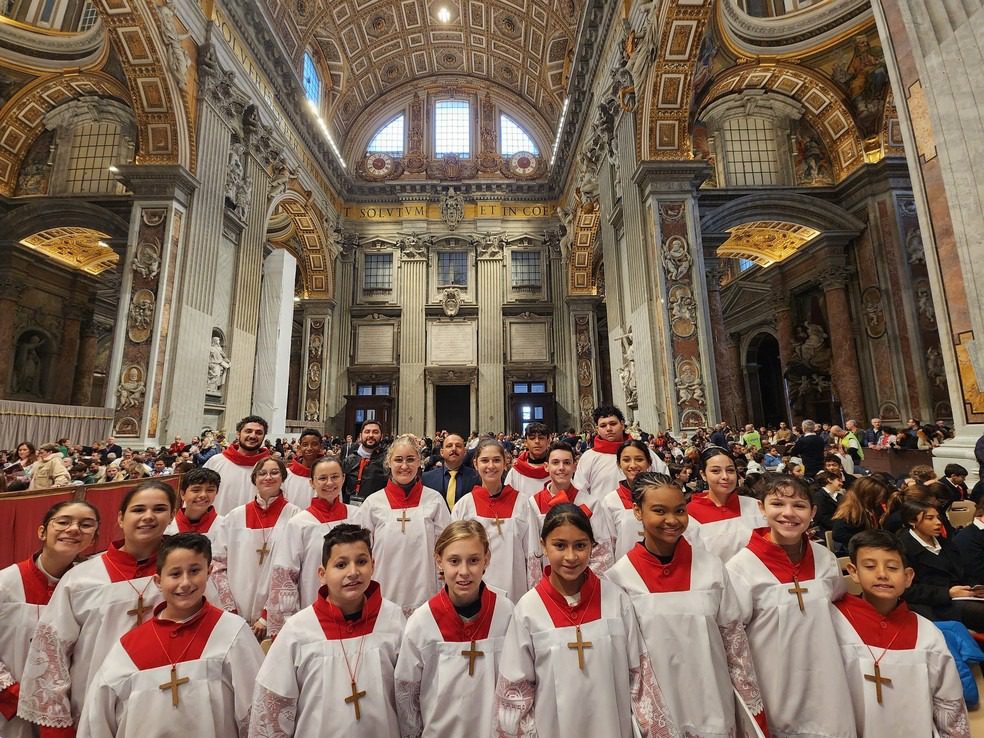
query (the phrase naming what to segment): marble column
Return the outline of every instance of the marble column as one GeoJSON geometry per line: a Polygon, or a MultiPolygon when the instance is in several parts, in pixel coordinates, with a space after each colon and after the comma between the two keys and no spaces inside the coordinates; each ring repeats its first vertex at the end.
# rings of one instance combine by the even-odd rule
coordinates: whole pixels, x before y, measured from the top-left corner
{"type": "Polygon", "coordinates": [[[598,298],[594,297],[568,298],[567,303],[569,317],[568,334],[576,364],[577,394],[577,415],[572,419],[572,423],[579,432],[591,432],[594,428],[592,413],[600,399],[598,384],[599,371],[598,360],[596,309],[598,298]]]}
{"type": "Polygon", "coordinates": [[[93,380],[98,350],[97,330],[90,310],[88,317],[82,323],[80,334],[80,342],[72,392],[72,404],[83,406],[92,405],[92,394],[93,380]]]}
{"type": "Polygon", "coordinates": [[[820,283],[825,295],[827,318],[832,349],[831,369],[832,381],[835,393],[841,405],[841,411],[845,420],[854,419],[863,424],[865,414],[861,381],[857,361],[857,354],[846,287],[848,279],[847,269],[838,267],[827,268],[821,275],[820,283]]]}
{"type": "Polygon", "coordinates": [[[570,327],[566,315],[565,304],[568,262],[567,257],[561,251],[555,240],[550,245],[550,273],[551,299],[554,306],[553,332],[554,392],[558,407],[557,430],[562,430],[568,427],[576,427],[578,422],[576,372],[570,339],[570,327]]]}
{"type": "MultiPolygon", "coordinates": [[[[293,321],[296,259],[284,249],[275,249],[264,259],[256,342],[253,387],[253,412],[267,419],[269,426],[269,435],[282,436],[286,430],[287,398],[290,363],[290,345],[293,321]]],[[[320,387],[320,366],[317,379],[320,387]]]]}
{"type": "MultiPolygon", "coordinates": [[[[0,397],[10,396],[12,384],[13,365],[15,356],[15,320],[17,304],[24,289],[24,275],[17,272],[5,270],[0,276],[0,397]]],[[[0,241],[0,250],[9,249],[7,253],[14,248],[13,244],[0,241]]]]}
{"type": "Polygon", "coordinates": [[[505,430],[505,397],[503,368],[504,346],[502,314],[504,261],[503,256],[504,241],[495,238],[482,240],[478,247],[477,271],[478,313],[478,403],[477,417],[472,419],[473,428],[482,432],[505,430]]]}
{"type": "Polygon", "coordinates": [[[735,348],[732,340],[725,327],[721,298],[721,288],[720,281],[725,272],[725,268],[717,258],[705,256],[705,270],[707,281],[708,307],[710,325],[715,339],[713,343],[716,371],[716,378],[721,406],[721,419],[736,427],[747,417],[745,393],[740,363],[735,363],[735,348]]]}
{"type": "Polygon", "coordinates": [[[407,246],[405,241],[401,252],[399,266],[401,316],[400,325],[400,360],[398,415],[393,424],[401,431],[423,435],[426,422],[425,396],[426,332],[425,311],[427,287],[427,270],[428,262],[427,249],[418,243],[416,247],[407,246]]]}
{"type": "Polygon", "coordinates": [[[784,373],[790,366],[793,360],[794,328],[792,320],[792,313],[789,293],[784,290],[774,288],[769,303],[775,319],[781,364],[784,373]]]}
{"type": "MultiPolygon", "coordinates": [[[[308,424],[321,429],[325,428],[325,406],[333,371],[331,357],[328,352],[329,338],[332,334],[332,315],[335,308],[334,300],[304,300],[302,304],[303,321],[302,326],[302,365],[301,380],[303,389],[298,394],[300,415],[308,424]]],[[[347,361],[339,361],[343,366],[347,366],[347,361]]]]}
{"type": "Polygon", "coordinates": [[[81,340],[81,329],[84,316],[92,311],[88,302],[73,298],[65,302],[63,306],[64,321],[63,325],[62,340],[59,350],[60,359],[56,365],[55,384],[55,390],[52,396],[55,404],[72,404],[75,379],[77,375],[81,340]]]}
{"type": "MultiPolygon", "coordinates": [[[[352,235],[342,235],[335,270],[335,294],[336,300],[334,326],[330,333],[331,339],[330,354],[333,360],[325,364],[334,375],[329,389],[331,393],[326,395],[322,418],[324,422],[333,422],[332,430],[337,433],[345,432],[343,411],[346,403],[345,395],[349,393],[348,369],[352,354],[351,306],[354,301],[353,278],[354,280],[356,243],[352,235]]],[[[393,432],[392,427],[385,432],[393,432]]]]}

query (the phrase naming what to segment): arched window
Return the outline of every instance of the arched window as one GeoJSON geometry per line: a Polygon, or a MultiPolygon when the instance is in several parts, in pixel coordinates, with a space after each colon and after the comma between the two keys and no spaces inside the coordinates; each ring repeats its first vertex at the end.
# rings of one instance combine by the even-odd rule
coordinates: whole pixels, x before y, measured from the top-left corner
{"type": "Polygon", "coordinates": [[[400,114],[378,130],[369,143],[367,151],[371,153],[384,153],[393,156],[402,156],[404,152],[404,132],[405,118],[404,114],[400,114]]]}
{"type": "Polygon", "coordinates": [[[471,125],[470,106],[467,101],[459,100],[443,100],[435,102],[435,157],[440,159],[451,154],[460,158],[468,158],[470,154],[470,141],[471,125]]]}
{"type": "Polygon", "coordinates": [[[519,152],[539,153],[537,146],[530,135],[515,121],[506,114],[501,114],[499,122],[500,146],[500,152],[503,157],[508,157],[519,152]]]}
{"type": "Polygon", "coordinates": [[[781,184],[780,168],[777,154],[776,135],[772,120],[764,117],[745,117],[726,120],[723,127],[726,161],[727,180],[729,185],[740,186],[772,185],[781,184]]]}
{"type": "Polygon", "coordinates": [[[316,106],[320,106],[321,98],[321,82],[314,59],[309,52],[305,52],[303,59],[303,84],[306,98],[316,106]]]}

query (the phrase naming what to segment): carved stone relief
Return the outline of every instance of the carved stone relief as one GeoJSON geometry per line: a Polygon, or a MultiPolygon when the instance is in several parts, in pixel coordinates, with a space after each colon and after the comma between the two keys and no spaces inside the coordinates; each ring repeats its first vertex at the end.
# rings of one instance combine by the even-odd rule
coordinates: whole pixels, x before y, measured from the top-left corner
{"type": "Polygon", "coordinates": [[[156,301],[155,294],[146,289],[141,289],[134,292],[128,314],[128,335],[131,341],[138,344],[147,340],[152,332],[156,301]]]}
{"type": "Polygon", "coordinates": [[[697,303],[689,286],[684,284],[678,284],[671,287],[669,291],[669,313],[671,328],[674,334],[682,338],[687,338],[695,333],[697,325],[697,303]]]}
{"type": "Polygon", "coordinates": [[[679,236],[672,236],[664,242],[661,258],[669,280],[683,280],[691,270],[692,264],[692,258],[687,240],[679,236]]]}
{"type": "Polygon", "coordinates": [[[143,404],[146,390],[144,371],[140,366],[130,364],[124,367],[121,373],[120,383],[116,390],[117,404],[117,409],[141,408],[143,404]]]}
{"type": "Polygon", "coordinates": [[[159,241],[155,238],[141,241],[136,247],[132,267],[133,271],[140,275],[144,278],[150,280],[155,279],[158,275],[161,263],[161,246],[159,241]]]}
{"type": "Polygon", "coordinates": [[[462,196],[456,192],[454,187],[449,187],[446,193],[442,198],[441,203],[441,215],[442,219],[449,229],[453,232],[464,216],[464,200],[462,196]]]}
{"type": "Polygon", "coordinates": [[[444,290],[441,302],[442,308],[445,314],[449,317],[455,317],[459,312],[461,304],[461,295],[459,290],[455,288],[449,288],[444,290]]]}
{"type": "Polygon", "coordinates": [[[864,290],[862,294],[862,308],[864,315],[866,334],[871,338],[880,338],[886,333],[886,322],[880,289],[873,286],[864,290]]]}

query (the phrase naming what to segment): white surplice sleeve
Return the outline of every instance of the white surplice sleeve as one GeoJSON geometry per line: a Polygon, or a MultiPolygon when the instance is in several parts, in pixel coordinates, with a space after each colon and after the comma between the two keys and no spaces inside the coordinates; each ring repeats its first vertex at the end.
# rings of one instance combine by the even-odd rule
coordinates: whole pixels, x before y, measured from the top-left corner
{"type": "Polygon", "coordinates": [[[288,633],[283,633],[273,643],[257,674],[250,710],[248,738],[291,738],[294,734],[296,722],[296,711],[300,690],[295,663],[294,642],[288,633]]]}
{"type": "Polygon", "coordinates": [[[223,676],[225,683],[231,685],[234,697],[234,716],[239,738],[246,738],[248,733],[254,686],[257,684],[256,678],[264,659],[264,655],[249,624],[244,620],[230,647],[223,664],[223,676]]]}
{"type": "Polygon", "coordinates": [[[125,704],[121,701],[117,690],[114,685],[124,678],[126,670],[124,665],[128,666],[130,671],[134,670],[133,663],[120,642],[117,642],[109,652],[103,664],[98,670],[88,690],[76,734],[77,738],[100,738],[117,734],[125,704]]]}
{"type": "Polygon", "coordinates": [[[424,605],[410,617],[407,624],[395,669],[395,686],[396,706],[400,724],[401,738],[420,738],[423,731],[423,721],[420,701],[421,683],[423,676],[423,658],[418,640],[422,633],[415,621],[426,615],[424,605]]]}
{"type": "Polygon", "coordinates": [[[754,616],[754,602],[751,582],[747,581],[742,572],[742,559],[746,557],[740,551],[725,564],[727,574],[732,584],[732,589],[738,609],[739,618],[743,625],[747,626],[754,616]]]}
{"type": "Polygon", "coordinates": [[[717,622],[724,646],[730,678],[733,686],[759,724],[764,720],[764,705],[741,613],[741,609],[728,570],[723,570],[723,587],[717,615],[717,622]]]}
{"type": "Polygon", "coordinates": [[[227,528],[231,521],[232,513],[220,518],[213,527],[214,535],[212,543],[212,563],[210,571],[210,577],[217,592],[220,606],[225,610],[236,613],[237,609],[231,588],[228,570],[228,554],[229,534],[227,528]]]}
{"type": "Polygon", "coordinates": [[[960,679],[952,656],[941,633],[936,631],[933,645],[929,647],[927,656],[930,685],[932,693],[934,725],[941,738],[970,738],[971,734],[960,679]]]}
{"type": "Polygon", "coordinates": [[[605,505],[599,503],[594,506],[590,520],[593,533],[596,539],[596,544],[593,548],[590,556],[589,565],[592,571],[600,577],[614,564],[615,541],[616,537],[614,522],[610,512],[605,505]]]}
{"type": "Polygon", "coordinates": [[[626,627],[626,649],[629,660],[629,672],[632,709],[643,738],[677,738],[679,732],[672,719],[655,676],[646,645],[637,621],[635,613],[628,596],[619,590],[621,617],[626,627]]]}
{"type": "Polygon", "coordinates": [[[507,630],[501,655],[501,663],[496,689],[495,723],[492,734],[496,738],[537,738],[534,716],[534,701],[536,689],[535,656],[532,635],[522,616],[517,614],[513,618],[507,630]]]}
{"type": "Polygon", "coordinates": [[[304,548],[306,539],[301,528],[288,522],[286,533],[274,548],[271,569],[271,579],[269,595],[265,606],[268,636],[272,637],[278,634],[287,618],[300,610],[300,572],[305,553],[304,548]]]}

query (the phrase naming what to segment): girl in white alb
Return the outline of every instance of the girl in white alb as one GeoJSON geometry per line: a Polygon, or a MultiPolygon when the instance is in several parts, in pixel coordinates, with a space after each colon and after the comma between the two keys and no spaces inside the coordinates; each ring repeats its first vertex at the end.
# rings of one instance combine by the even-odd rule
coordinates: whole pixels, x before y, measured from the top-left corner
{"type": "Polygon", "coordinates": [[[737,469],[733,458],[727,450],[717,446],[708,446],[700,456],[700,472],[708,487],[706,492],[694,494],[687,508],[690,519],[690,526],[699,532],[700,543],[725,562],[746,546],[753,530],[765,524],[756,499],[737,494],[737,469]]]}

